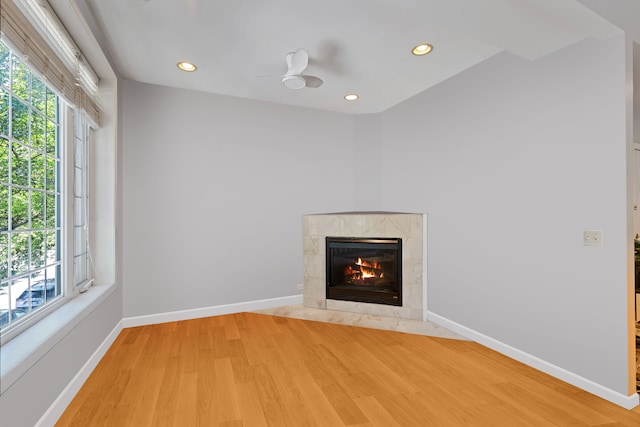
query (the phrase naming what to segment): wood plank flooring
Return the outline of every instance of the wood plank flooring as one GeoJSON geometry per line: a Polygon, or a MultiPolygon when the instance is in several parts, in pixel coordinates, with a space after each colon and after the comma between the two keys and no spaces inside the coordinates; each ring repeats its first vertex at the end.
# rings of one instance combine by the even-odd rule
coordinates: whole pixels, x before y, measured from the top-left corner
{"type": "Polygon", "coordinates": [[[640,426],[640,409],[626,410],[488,349],[477,343],[250,313],[221,316],[124,329],[57,423],[58,427],[71,426],[245,426],[384,426],[640,426]]]}

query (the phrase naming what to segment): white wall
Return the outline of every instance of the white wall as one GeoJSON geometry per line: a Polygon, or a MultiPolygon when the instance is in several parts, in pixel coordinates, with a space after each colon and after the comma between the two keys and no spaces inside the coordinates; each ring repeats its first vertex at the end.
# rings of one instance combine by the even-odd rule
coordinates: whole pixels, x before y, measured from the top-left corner
{"type": "Polygon", "coordinates": [[[531,63],[503,52],[381,115],[382,160],[381,193],[383,209],[429,213],[428,298],[430,311],[626,395],[628,390],[627,283],[625,69],[624,35],[604,41],[588,40],[531,63]],[[582,234],[584,229],[598,229],[604,232],[604,247],[583,247],[582,234]]]}
{"type": "Polygon", "coordinates": [[[123,162],[124,316],[130,317],[300,294],[295,285],[303,282],[301,216],[305,213],[353,210],[353,160],[354,118],[349,116],[125,81],[123,87],[122,112],[123,162]]]}

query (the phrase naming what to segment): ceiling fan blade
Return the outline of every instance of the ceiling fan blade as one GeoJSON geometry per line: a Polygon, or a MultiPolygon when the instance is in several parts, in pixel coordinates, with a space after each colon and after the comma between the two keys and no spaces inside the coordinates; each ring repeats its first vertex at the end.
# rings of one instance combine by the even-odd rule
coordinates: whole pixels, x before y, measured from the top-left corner
{"type": "Polygon", "coordinates": [[[308,65],[308,53],[303,49],[298,49],[293,53],[287,54],[287,63],[289,67],[287,73],[291,75],[297,75],[301,74],[308,65]]]}
{"type": "Polygon", "coordinates": [[[287,71],[285,74],[285,75],[289,74],[289,73],[292,68],[292,60],[294,53],[295,52],[288,52],[285,57],[287,65],[287,71]]]}
{"type": "Polygon", "coordinates": [[[311,88],[316,88],[320,87],[323,83],[323,80],[319,78],[318,77],[305,75],[306,76],[303,76],[306,82],[306,87],[311,88]]]}

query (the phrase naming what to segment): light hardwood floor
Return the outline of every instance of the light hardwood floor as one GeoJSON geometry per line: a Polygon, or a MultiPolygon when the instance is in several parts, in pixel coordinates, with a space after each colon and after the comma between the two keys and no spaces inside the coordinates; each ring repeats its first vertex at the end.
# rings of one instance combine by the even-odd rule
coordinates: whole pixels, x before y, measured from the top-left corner
{"type": "Polygon", "coordinates": [[[240,313],[215,317],[124,329],[56,425],[67,426],[353,426],[640,426],[640,409],[628,411],[486,348],[477,343],[250,313],[240,313]]]}

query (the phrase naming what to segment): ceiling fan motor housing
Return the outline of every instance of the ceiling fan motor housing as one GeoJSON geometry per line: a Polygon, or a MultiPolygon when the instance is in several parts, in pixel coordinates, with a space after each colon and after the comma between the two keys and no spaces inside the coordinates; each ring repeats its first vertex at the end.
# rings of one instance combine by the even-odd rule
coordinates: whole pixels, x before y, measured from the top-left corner
{"type": "Polygon", "coordinates": [[[284,86],[290,89],[301,89],[305,87],[306,83],[305,78],[299,75],[292,75],[286,76],[286,75],[282,77],[282,82],[284,86]]]}

